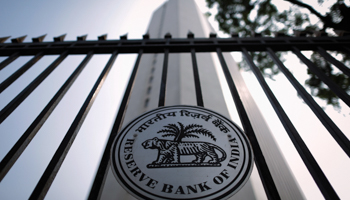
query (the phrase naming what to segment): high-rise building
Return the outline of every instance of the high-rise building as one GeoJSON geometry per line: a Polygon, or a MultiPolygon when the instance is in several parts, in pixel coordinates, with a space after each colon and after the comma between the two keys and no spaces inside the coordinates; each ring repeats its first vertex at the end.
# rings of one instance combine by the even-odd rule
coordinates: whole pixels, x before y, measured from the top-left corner
{"type": "MultiPolygon", "coordinates": [[[[302,199],[303,196],[273,138],[270,131],[249,92],[240,74],[237,66],[229,53],[225,53],[224,56],[239,90],[242,100],[245,105],[261,146],[282,199],[302,199]]],[[[154,12],[147,31],[151,38],[163,38],[167,33],[171,34],[172,38],[186,38],[188,33],[192,32],[196,38],[204,38],[214,31],[193,0],[169,0],[154,12]]],[[[158,107],[158,102],[164,54],[144,54],[142,57],[124,120],[124,125],[133,119],[145,112],[158,107]]],[[[167,84],[165,105],[196,105],[196,99],[191,57],[191,53],[169,53],[167,84]]],[[[204,107],[211,109],[229,117],[229,112],[225,102],[219,76],[220,70],[217,66],[215,59],[216,53],[196,53],[199,69],[199,73],[203,95],[204,107]]],[[[255,167],[251,177],[247,184],[231,199],[265,199],[265,194],[259,177],[255,167]]],[[[121,187],[114,176],[110,168],[101,194],[101,199],[132,199],[134,198],[121,187]]]]}
{"type": "MultiPolygon", "coordinates": [[[[193,0],[169,0],[155,11],[146,33],[142,39],[132,39],[132,35],[108,39],[106,34],[98,36],[97,40],[87,39],[87,35],[64,39],[66,34],[57,36],[62,30],[50,32],[57,37],[44,42],[45,34],[26,42],[26,36],[16,37],[0,37],[0,102],[1,106],[0,115],[0,199],[84,199],[88,194],[88,199],[135,199],[134,194],[142,199],[183,199],[196,198],[217,199],[223,198],[240,199],[304,199],[311,199],[348,199],[349,194],[346,182],[349,178],[350,146],[346,116],[341,116],[349,111],[350,97],[342,86],[336,84],[333,79],[308,57],[309,50],[317,53],[339,77],[350,76],[349,68],[333,53],[339,51],[344,56],[349,50],[350,40],[346,32],[340,32],[339,36],[328,36],[323,32],[296,31],[294,36],[277,33],[274,37],[255,34],[250,37],[238,37],[237,33],[225,38],[217,38],[204,16],[200,13],[193,0]],[[330,108],[322,109],[322,103],[315,101],[308,89],[302,86],[303,70],[313,74],[339,98],[343,113],[329,112],[330,108]],[[259,69],[260,64],[253,59],[252,53],[267,53],[280,71],[274,84],[265,78],[259,69]],[[256,78],[242,79],[241,73],[229,52],[241,52],[256,78]],[[281,52],[288,52],[285,63],[276,55],[281,52]],[[130,54],[138,54],[133,68],[132,61],[130,54]],[[237,128],[241,124],[245,134],[237,128]],[[231,118],[238,126],[226,119],[231,118]],[[168,111],[175,108],[179,109],[175,112],[168,111]],[[245,141],[239,145],[238,140],[245,141]],[[273,131],[272,135],[267,123],[273,131]]],[[[33,19],[47,15],[47,8],[39,15],[23,14],[14,3],[13,13],[33,19]]],[[[15,20],[10,22],[24,31],[28,20],[21,23],[15,20]]],[[[135,14],[119,14],[130,22],[135,14]]],[[[104,23],[110,26],[120,28],[118,34],[125,31],[113,22],[104,23]]],[[[32,26],[30,36],[42,29],[32,26]]],[[[55,11],[59,19],[65,12],[55,11]]],[[[10,12],[1,12],[7,20],[10,12]]],[[[90,5],[97,14],[96,4],[90,5]]],[[[94,16],[85,21],[93,23],[94,16]]],[[[80,33],[84,26],[76,26],[80,33]]],[[[91,16],[90,9],[86,9],[86,14],[91,16]]],[[[145,5],[151,2],[137,1],[145,5]]],[[[76,9],[72,9],[71,14],[76,14],[76,9]]],[[[104,3],[100,8],[106,11],[104,3]]],[[[75,23],[69,19],[70,25],[75,23]]]]}

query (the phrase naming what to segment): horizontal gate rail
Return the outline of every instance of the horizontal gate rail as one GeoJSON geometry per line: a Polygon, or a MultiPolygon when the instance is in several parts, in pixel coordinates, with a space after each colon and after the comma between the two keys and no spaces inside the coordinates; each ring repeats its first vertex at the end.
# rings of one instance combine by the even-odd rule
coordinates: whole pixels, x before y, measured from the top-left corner
{"type": "Polygon", "coordinates": [[[317,51],[319,46],[326,50],[341,51],[345,51],[345,47],[350,47],[350,36],[345,36],[343,37],[280,37],[276,38],[264,37],[238,38],[195,38],[183,39],[169,38],[160,39],[124,40],[108,40],[86,41],[47,42],[35,43],[4,43],[0,44],[0,56],[9,56],[17,52],[21,55],[35,55],[43,50],[45,55],[54,55],[59,54],[69,49],[69,54],[86,54],[91,50],[93,50],[95,54],[109,54],[118,49],[118,54],[125,53],[137,53],[141,47],[145,53],[164,53],[164,48],[168,48],[170,52],[174,53],[189,52],[194,48],[198,52],[215,52],[216,48],[220,47],[222,52],[239,51],[244,47],[249,51],[265,51],[267,46],[276,51],[290,51],[291,47],[293,46],[301,50],[313,50],[317,51]]]}

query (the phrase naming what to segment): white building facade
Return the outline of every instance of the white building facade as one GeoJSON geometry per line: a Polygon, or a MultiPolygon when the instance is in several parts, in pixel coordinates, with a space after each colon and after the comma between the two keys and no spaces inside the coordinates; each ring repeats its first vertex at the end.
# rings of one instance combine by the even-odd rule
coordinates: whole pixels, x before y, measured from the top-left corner
{"type": "MultiPolygon", "coordinates": [[[[248,114],[271,173],[279,193],[282,199],[304,199],[303,195],[292,175],[270,131],[257,107],[248,90],[239,71],[238,67],[229,53],[225,53],[224,56],[248,114]]],[[[170,0],[157,9],[154,13],[147,31],[151,38],[163,38],[165,34],[170,33],[173,38],[186,38],[189,31],[193,33],[196,38],[206,38],[213,30],[210,25],[193,0],[170,0]]],[[[130,121],[145,112],[158,107],[158,100],[159,96],[164,54],[144,54],[141,59],[139,68],[132,91],[124,120],[124,126],[130,121]]],[[[169,57],[165,106],[176,105],[196,105],[196,97],[192,67],[191,57],[190,53],[170,53],[169,57]]],[[[203,97],[204,107],[215,111],[225,116],[230,117],[228,109],[233,109],[235,113],[235,108],[227,108],[219,76],[221,68],[216,61],[216,53],[198,53],[196,54],[203,97]]],[[[242,189],[230,199],[267,199],[256,168],[254,167],[251,177],[242,189]]],[[[120,186],[113,174],[110,168],[100,197],[102,199],[135,199],[120,186]]]]}

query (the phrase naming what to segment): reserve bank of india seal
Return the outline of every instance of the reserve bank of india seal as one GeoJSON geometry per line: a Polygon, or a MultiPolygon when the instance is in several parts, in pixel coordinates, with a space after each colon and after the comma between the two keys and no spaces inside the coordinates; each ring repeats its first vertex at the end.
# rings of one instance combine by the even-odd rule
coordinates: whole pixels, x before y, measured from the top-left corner
{"type": "Polygon", "coordinates": [[[125,189],[136,197],[142,199],[226,199],[236,193],[246,182],[251,174],[253,163],[253,154],[248,140],[239,127],[224,116],[199,106],[175,106],[161,107],[143,114],[128,124],[117,136],[111,150],[112,169],[118,181],[125,189]]]}

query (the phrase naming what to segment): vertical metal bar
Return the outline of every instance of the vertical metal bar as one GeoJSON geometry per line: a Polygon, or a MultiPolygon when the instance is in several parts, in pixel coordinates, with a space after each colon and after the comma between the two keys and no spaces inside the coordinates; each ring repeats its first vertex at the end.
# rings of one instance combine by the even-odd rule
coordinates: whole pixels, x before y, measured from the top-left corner
{"type": "Polygon", "coordinates": [[[167,47],[164,51],[164,59],[162,72],[161,83],[159,98],[158,108],[159,107],[164,106],[165,104],[166,87],[167,79],[168,61],[169,50],[167,47]]]}
{"type": "Polygon", "coordinates": [[[47,167],[33,191],[29,199],[44,199],[45,196],[65,158],[81,127],[101,88],[117,56],[117,51],[114,51],[111,57],[98,78],[95,83],[84,103],[80,109],[78,113],[66,134],[47,167]]]}
{"type": "Polygon", "coordinates": [[[326,60],[330,62],[343,72],[345,74],[350,77],[350,69],[342,63],[329,54],[326,50],[321,47],[318,47],[318,53],[323,56],[326,60]]]}
{"type": "Polygon", "coordinates": [[[264,157],[257,139],[245,109],[241,100],[237,89],[233,80],[231,76],[228,68],[223,56],[220,48],[217,48],[217,54],[220,62],[227,82],[233,98],[244,129],[247,136],[252,146],[254,154],[255,162],[260,176],[268,199],[281,199],[278,192],[264,157]]]}
{"type": "Polygon", "coordinates": [[[251,70],[252,70],[259,82],[270,102],[288,134],[290,138],[302,159],[309,171],[322,193],[326,199],[340,199],[336,193],[326,177],[314,158],[306,145],[291,122],[271,90],[267,84],[264,78],[259,70],[256,66],[248,52],[245,48],[242,48],[242,52],[251,70]]]}
{"type": "Polygon", "coordinates": [[[300,96],[302,97],[305,102],[310,108],[333,137],[348,156],[350,157],[350,143],[348,139],[344,134],[329,117],[324,111],[315,101],[311,96],[289,71],[279,59],[271,48],[267,48],[267,51],[278,67],[284,74],[297,91],[300,96]]]}
{"type": "Polygon", "coordinates": [[[199,74],[197,62],[196,57],[195,49],[193,47],[191,50],[192,64],[194,76],[195,87],[196,93],[197,105],[203,107],[204,107],[202,92],[201,87],[199,74]]]}
{"type": "Polygon", "coordinates": [[[0,111],[0,123],[2,123],[19,105],[24,101],[26,97],[30,95],[33,90],[49,75],[68,55],[68,51],[66,51],[63,53],[48,67],[35,79],[24,89],[7,105],[0,111]]]}
{"type": "Polygon", "coordinates": [[[308,59],[301,53],[299,49],[293,46],[292,49],[293,52],[298,56],[300,60],[302,60],[315,75],[319,78],[340,98],[349,106],[350,106],[350,96],[340,88],[332,81],[322,72],[319,70],[317,66],[316,66],[308,59]]]}
{"type": "Polygon", "coordinates": [[[1,70],[7,66],[9,64],[19,57],[21,55],[17,52],[11,55],[6,59],[0,63],[0,70],[1,70]]]}
{"type": "Polygon", "coordinates": [[[3,91],[11,84],[16,80],[31,67],[38,61],[43,57],[43,52],[41,52],[37,54],[30,60],[24,65],[20,68],[4,81],[0,84],[0,94],[3,91]]]}
{"type": "Polygon", "coordinates": [[[93,51],[90,51],[84,59],[80,64],[61,87],[55,95],[45,107],[28,128],[21,137],[6,155],[0,163],[0,181],[1,181],[28,145],[53,111],[63,97],[77,78],[85,67],[93,55],[93,51]]]}
{"type": "Polygon", "coordinates": [[[129,102],[129,98],[131,93],[138,70],[140,61],[143,53],[143,49],[140,49],[138,55],[137,59],[124,94],[119,110],[111,131],[108,141],[106,145],[105,150],[101,159],[100,165],[96,174],[95,179],[91,188],[90,193],[88,199],[91,200],[99,199],[106,176],[108,167],[110,164],[110,150],[112,146],[112,144],[117,134],[121,127],[125,114],[125,112],[129,102]]]}

